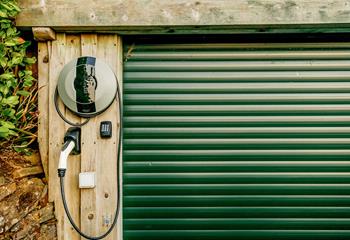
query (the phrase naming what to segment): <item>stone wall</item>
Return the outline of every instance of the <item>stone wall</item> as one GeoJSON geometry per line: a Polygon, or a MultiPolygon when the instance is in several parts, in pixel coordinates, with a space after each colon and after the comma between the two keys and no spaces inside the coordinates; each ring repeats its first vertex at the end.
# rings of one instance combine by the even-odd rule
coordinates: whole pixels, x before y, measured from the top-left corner
{"type": "Polygon", "coordinates": [[[43,173],[39,155],[35,153],[30,156],[23,156],[10,150],[0,150],[0,240],[17,239],[53,240],[57,239],[56,234],[56,223],[53,204],[48,202],[48,189],[46,180],[43,173]]]}

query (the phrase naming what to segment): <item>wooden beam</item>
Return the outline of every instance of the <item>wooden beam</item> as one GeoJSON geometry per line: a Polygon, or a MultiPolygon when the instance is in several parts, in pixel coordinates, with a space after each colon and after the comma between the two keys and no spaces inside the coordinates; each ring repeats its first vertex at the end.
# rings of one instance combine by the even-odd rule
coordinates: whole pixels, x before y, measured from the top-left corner
{"type": "MultiPolygon", "coordinates": [[[[82,146],[81,157],[81,172],[97,172],[98,165],[107,164],[102,162],[106,159],[99,159],[97,151],[97,146],[95,146],[101,142],[97,142],[98,134],[98,123],[96,117],[91,119],[90,119],[89,123],[82,127],[81,142],[82,146]]],[[[80,207],[81,215],[81,230],[91,236],[99,235],[98,232],[99,228],[99,224],[101,220],[97,214],[97,202],[98,198],[97,193],[97,187],[90,189],[81,189],[81,203],[80,207]]],[[[81,52],[82,56],[91,56],[96,57],[97,49],[97,34],[81,34],[81,52]]]]}
{"type": "MultiPolygon", "coordinates": [[[[49,41],[48,56],[49,54],[49,73],[48,100],[48,126],[47,130],[49,131],[49,182],[49,201],[54,202],[55,210],[55,216],[57,220],[57,239],[60,240],[72,239],[73,230],[68,231],[67,225],[69,224],[67,218],[64,213],[60,192],[59,183],[59,179],[57,176],[57,169],[60,151],[63,141],[65,125],[58,115],[56,111],[52,97],[55,91],[59,74],[65,64],[66,46],[66,34],[57,34],[57,41],[49,41]]],[[[59,101],[59,108],[64,109],[62,101],[59,101]]]]}
{"type": "Polygon", "coordinates": [[[215,1],[209,0],[123,0],[115,1],[107,0],[91,1],[87,4],[81,0],[76,1],[66,0],[19,0],[22,11],[17,19],[17,26],[22,27],[44,26],[51,27],[56,30],[75,31],[108,31],[142,33],[179,33],[224,32],[247,32],[272,31],[279,31],[286,29],[290,31],[301,29],[305,31],[334,31],[335,27],[345,31],[349,31],[350,23],[350,2],[342,0],[239,0],[232,1],[228,0],[215,1]]]}
{"type": "MultiPolygon", "coordinates": [[[[81,155],[69,155],[68,168],[69,170],[66,172],[65,181],[66,186],[70,186],[69,187],[66,192],[66,196],[69,209],[71,209],[71,214],[76,224],[80,227],[80,210],[79,212],[80,204],[80,189],[76,186],[79,186],[79,175],[81,164],[81,155]]],[[[73,60],[81,55],[81,46],[80,48],[81,40],[80,35],[66,35],[66,39],[65,64],[66,64],[73,60]]],[[[79,240],[83,239],[72,227],[70,223],[65,218],[64,227],[65,235],[65,239],[75,240],[79,240]]],[[[65,111],[65,117],[71,121],[76,123],[80,122],[81,119],[66,108],[65,111]]],[[[65,123],[65,132],[71,127],[69,124],[65,123]]]]}
{"type": "MultiPolygon", "coordinates": [[[[118,105],[115,101],[105,112],[91,119],[88,124],[84,125],[82,128],[81,172],[96,172],[96,187],[92,189],[81,189],[81,229],[86,233],[94,236],[103,234],[108,230],[114,217],[114,214],[117,203],[116,192],[118,181],[116,174],[117,168],[116,162],[119,136],[118,134],[120,125],[118,105]],[[107,120],[113,122],[113,137],[106,139],[102,139],[99,134],[100,123],[107,120]]],[[[122,57],[122,52],[120,39],[117,35],[105,34],[81,34],[81,54],[84,56],[93,56],[103,60],[110,66],[119,78],[119,82],[121,85],[122,57]]],[[[119,234],[116,227],[106,239],[107,240],[118,239],[119,234]]]]}
{"type": "Polygon", "coordinates": [[[33,27],[32,30],[34,38],[34,40],[39,41],[51,41],[56,39],[56,34],[54,30],[48,27],[33,27]]]}
{"type": "Polygon", "coordinates": [[[48,104],[49,100],[49,44],[46,42],[39,42],[38,45],[38,106],[39,113],[38,120],[38,137],[39,149],[42,163],[46,178],[48,181],[49,177],[48,163],[49,157],[49,108],[48,104]]]}

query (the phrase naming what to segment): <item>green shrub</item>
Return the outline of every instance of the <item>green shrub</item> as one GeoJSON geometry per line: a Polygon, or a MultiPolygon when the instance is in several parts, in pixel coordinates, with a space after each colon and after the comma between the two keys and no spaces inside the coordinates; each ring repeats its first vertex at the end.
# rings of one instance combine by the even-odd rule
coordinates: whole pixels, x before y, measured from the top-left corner
{"type": "Polygon", "coordinates": [[[31,58],[26,56],[26,49],[31,43],[22,39],[19,32],[15,26],[14,19],[20,11],[16,0],[1,0],[0,5],[0,22],[1,26],[0,35],[0,137],[1,145],[10,145],[18,150],[24,149],[36,140],[36,134],[37,106],[36,102],[37,98],[37,82],[32,75],[30,67],[37,60],[33,57],[31,58]]]}

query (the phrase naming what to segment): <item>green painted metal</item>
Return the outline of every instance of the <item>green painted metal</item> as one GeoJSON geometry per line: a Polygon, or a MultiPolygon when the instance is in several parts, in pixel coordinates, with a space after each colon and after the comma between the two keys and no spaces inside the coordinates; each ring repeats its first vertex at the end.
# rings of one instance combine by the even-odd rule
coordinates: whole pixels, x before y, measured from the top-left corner
{"type": "Polygon", "coordinates": [[[248,239],[255,240],[350,239],[350,43],[329,44],[325,43],[229,44],[140,44],[125,46],[124,85],[123,202],[123,235],[125,240],[170,239],[248,239]]]}

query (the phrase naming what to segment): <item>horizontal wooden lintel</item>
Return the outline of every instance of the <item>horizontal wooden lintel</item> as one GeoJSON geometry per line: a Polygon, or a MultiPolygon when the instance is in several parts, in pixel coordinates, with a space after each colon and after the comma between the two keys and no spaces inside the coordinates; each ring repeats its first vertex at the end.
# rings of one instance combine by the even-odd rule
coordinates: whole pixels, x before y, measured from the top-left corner
{"type": "Polygon", "coordinates": [[[57,31],[68,31],[117,32],[123,34],[166,34],[177,33],[181,34],[192,33],[239,33],[276,32],[280,33],[289,32],[350,32],[350,2],[342,0],[331,0],[327,1],[319,0],[224,0],[220,1],[202,0],[123,0],[113,1],[109,0],[87,1],[55,0],[18,0],[22,10],[16,21],[17,26],[24,28],[35,27],[50,27],[57,31]]]}

